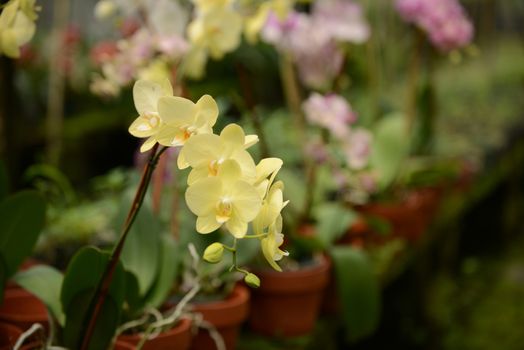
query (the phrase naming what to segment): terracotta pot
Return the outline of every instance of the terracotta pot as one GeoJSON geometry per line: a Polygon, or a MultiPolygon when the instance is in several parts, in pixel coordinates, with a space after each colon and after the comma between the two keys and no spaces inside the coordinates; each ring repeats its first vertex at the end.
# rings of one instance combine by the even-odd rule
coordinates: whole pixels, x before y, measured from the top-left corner
{"type": "Polygon", "coordinates": [[[255,272],[261,281],[261,287],[252,291],[252,303],[249,323],[252,330],[261,334],[269,336],[279,336],[288,337],[304,335],[312,331],[318,316],[324,289],[328,283],[331,264],[327,258],[323,257],[318,262],[296,271],[287,271],[281,272],[266,270],[255,272]]]}
{"type": "MultiPolygon", "coordinates": [[[[145,350],[170,350],[174,349],[181,350],[188,350],[191,342],[191,321],[188,319],[181,319],[179,323],[173,328],[168,331],[161,334],[145,343],[142,349],[145,350]]],[[[125,345],[122,343],[126,343],[132,346],[137,345],[140,341],[142,337],[138,334],[128,335],[124,334],[119,336],[115,345],[115,349],[125,350],[125,345]]]]}
{"type": "MultiPolygon", "coordinates": [[[[230,295],[226,299],[207,303],[195,304],[193,311],[202,314],[204,320],[210,323],[215,327],[222,337],[225,343],[226,349],[231,350],[235,349],[240,328],[243,322],[247,319],[249,312],[249,307],[250,291],[245,285],[237,284],[230,295]]],[[[215,343],[210,336],[208,331],[204,329],[199,329],[198,333],[193,339],[191,349],[196,350],[204,349],[209,350],[216,349],[215,343]]]]}
{"type": "Polygon", "coordinates": [[[10,285],[5,289],[3,302],[0,307],[0,320],[10,323],[15,325],[23,330],[26,330],[36,323],[39,323],[48,329],[48,314],[45,306],[37,297],[18,286],[14,285],[10,285]]]}
{"type": "Polygon", "coordinates": [[[368,217],[377,217],[387,221],[391,226],[391,232],[387,235],[382,235],[377,233],[364,221],[358,221],[338,243],[352,243],[359,239],[363,238],[366,243],[381,244],[395,238],[403,238],[415,244],[422,236],[427,229],[436,214],[442,195],[442,189],[438,187],[428,187],[410,191],[398,200],[391,202],[378,202],[356,207],[358,211],[368,217]]]}
{"type": "MultiPolygon", "coordinates": [[[[23,333],[22,329],[16,326],[9,323],[0,322],[0,350],[12,350],[17,341],[23,333]]],[[[19,350],[31,350],[42,349],[44,345],[44,341],[41,339],[36,341],[34,335],[27,340],[23,343],[19,350]]]]}
{"type": "Polygon", "coordinates": [[[12,349],[17,340],[23,332],[20,328],[8,323],[0,322],[0,350],[8,350],[12,349]]]}

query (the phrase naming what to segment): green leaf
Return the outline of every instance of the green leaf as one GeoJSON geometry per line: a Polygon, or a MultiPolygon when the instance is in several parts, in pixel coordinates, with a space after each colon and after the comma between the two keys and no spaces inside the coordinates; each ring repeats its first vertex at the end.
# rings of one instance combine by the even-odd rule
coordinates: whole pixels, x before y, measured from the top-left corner
{"type": "Polygon", "coordinates": [[[59,324],[63,326],[65,321],[65,316],[62,310],[60,299],[60,292],[63,280],[63,276],[61,272],[51,266],[39,265],[24,271],[19,272],[13,276],[13,281],[40,299],[48,308],[59,324]]]}
{"type": "Polygon", "coordinates": [[[314,208],[314,216],[317,222],[316,231],[317,237],[324,247],[325,248],[329,247],[348,230],[351,224],[355,222],[357,215],[353,210],[339,203],[324,203],[314,208]]]}
{"type": "Polygon", "coordinates": [[[401,114],[394,114],[380,119],[375,127],[373,145],[370,160],[371,167],[376,170],[379,176],[379,185],[380,189],[384,189],[390,185],[395,179],[404,160],[408,155],[410,143],[410,138],[408,134],[404,116],[401,114]]]}
{"type": "MultiPolygon", "coordinates": [[[[140,295],[145,296],[153,284],[158,273],[159,265],[160,243],[159,245],[161,226],[158,220],[153,214],[148,206],[145,203],[140,209],[126,240],[121,259],[125,269],[135,274],[138,280],[140,295]]],[[[122,205],[123,211],[120,213],[118,222],[123,222],[127,214],[127,205],[122,205]]]]}
{"type": "Polygon", "coordinates": [[[0,254],[3,258],[5,262],[7,272],[6,277],[8,278],[13,275],[26,257],[30,255],[44,224],[46,206],[43,197],[35,191],[23,191],[9,197],[0,203],[0,254]]]}
{"type": "Polygon", "coordinates": [[[147,296],[146,305],[157,308],[163,304],[166,300],[174,285],[179,269],[179,260],[180,253],[176,241],[169,235],[162,235],[161,240],[161,248],[159,256],[159,272],[154,284],[147,296]]]}
{"type": "MultiPolygon", "coordinates": [[[[93,294],[92,290],[84,290],[74,295],[69,305],[65,308],[66,320],[65,326],[63,330],[63,345],[69,349],[79,349],[82,336],[85,331],[84,320],[88,311],[93,294]]],[[[108,296],[104,302],[97,320],[95,328],[88,347],[89,350],[93,350],[108,349],[110,343],[115,333],[120,320],[121,306],[119,307],[113,298],[108,296]]]]}
{"type": "MultiPolygon", "coordinates": [[[[93,247],[84,247],[72,259],[66,272],[60,297],[66,319],[63,331],[63,341],[65,346],[72,349],[78,348],[85,330],[88,314],[94,305],[95,292],[99,281],[110,258],[110,254],[93,247]]],[[[116,267],[106,300],[102,306],[89,347],[89,350],[106,349],[112,338],[118,325],[126,293],[125,285],[126,275],[121,263],[119,262],[116,267]]]]}
{"type": "Polygon", "coordinates": [[[7,196],[9,189],[8,176],[6,167],[4,162],[0,161],[0,200],[2,200],[7,196]]]}
{"type": "Polygon", "coordinates": [[[126,277],[126,291],[124,313],[124,319],[133,319],[139,317],[141,312],[143,311],[144,303],[144,299],[140,296],[138,281],[136,277],[133,273],[129,271],[125,271],[126,277]]]}
{"type": "Polygon", "coordinates": [[[341,312],[348,341],[352,342],[372,334],[378,325],[380,317],[380,295],[378,282],[371,265],[369,258],[363,251],[346,246],[336,246],[331,250],[331,254],[334,264],[338,296],[341,303],[341,312]]]}

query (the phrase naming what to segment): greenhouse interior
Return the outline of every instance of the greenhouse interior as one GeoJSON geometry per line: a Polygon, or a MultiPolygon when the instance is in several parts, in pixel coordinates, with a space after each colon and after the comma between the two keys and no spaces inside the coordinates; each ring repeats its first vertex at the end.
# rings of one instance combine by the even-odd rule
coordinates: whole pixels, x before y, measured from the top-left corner
{"type": "Polygon", "coordinates": [[[0,350],[129,350],[335,350],[339,349],[522,350],[524,345],[524,1],[515,0],[0,0],[0,350]]]}

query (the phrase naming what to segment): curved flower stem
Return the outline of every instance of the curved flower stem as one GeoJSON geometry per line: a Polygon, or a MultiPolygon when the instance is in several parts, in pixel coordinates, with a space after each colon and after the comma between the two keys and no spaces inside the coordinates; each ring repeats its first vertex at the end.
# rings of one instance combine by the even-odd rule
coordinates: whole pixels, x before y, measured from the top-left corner
{"type": "Polygon", "coordinates": [[[150,158],[144,169],[139,185],[130,209],[124,224],[120,238],[113,250],[110,259],[98,284],[97,289],[89,309],[90,311],[84,321],[87,325],[81,345],[80,350],[87,350],[99,315],[108,293],[116,267],[124,247],[125,241],[134,221],[143,202],[153,172],[160,156],[168,147],[164,147],[157,153],[158,143],[152,149],[150,158]]]}

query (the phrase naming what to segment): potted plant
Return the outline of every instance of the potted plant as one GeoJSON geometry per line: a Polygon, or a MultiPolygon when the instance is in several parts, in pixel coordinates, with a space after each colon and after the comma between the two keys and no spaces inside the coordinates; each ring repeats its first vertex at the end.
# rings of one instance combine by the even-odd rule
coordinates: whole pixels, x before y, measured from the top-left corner
{"type": "MultiPolygon", "coordinates": [[[[253,286],[259,285],[258,277],[237,265],[237,242],[245,238],[260,238],[247,235],[247,225],[259,215],[274,177],[268,178],[277,170],[272,164],[282,165],[280,160],[272,159],[262,161],[257,167],[245,149],[256,142],[256,137],[245,135],[241,127],[233,124],[226,127],[220,135],[213,134],[212,129],[218,115],[218,107],[210,96],[204,96],[196,104],[184,98],[172,96],[172,89],[168,80],[158,81],[138,81],[134,88],[135,105],[140,115],[130,127],[131,135],[149,138],[140,149],[145,152],[152,148],[150,160],[147,164],[129,213],[125,219],[124,229],[111,254],[92,247],[84,247],[72,259],[64,276],[50,267],[34,268],[18,275],[17,281],[42,298],[61,327],[60,338],[64,346],[91,349],[106,348],[113,336],[127,305],[132,311],[144,302],[142,298],[148,289],[145,284],[152,284],[149,268],[146,273],[133,275],[131,266],[142,271],[145,265],[158,264],[155,256],[148,256],[144,259],[127,257],[124,243],[133,236],[133,223],[139,223],[139,214],[152,173],[157,161],[167,147],[158,150],[157,141],[161,144],[183,146],[178,161],[179,168],[192,167],[186,200],[191,211],[198,216],[196,230],[201,233],[208,233],[224,225],[233,237],[234,246],[228,247],[233,257],[231,268],[243,274],[247,283],[253,286]],[[220,160],[208,159],[199,150],[208,148],[214,141],[218,147],[220,160]],[[48,291],[34,287],[44,280],[54,287],[48,291]],[[193,145],[187,149],[186,144],[193,145]]],[[[176,319],[176,312],[165,321],[153,322],[151,327],[156,329],[171,323],[176,319]]],[[[164,292],[172,285],[163,283],[159,287],[164,292]]],[[[157,303],[161,298],[155,292],[154,296],[157,303]]],[[[153,241],[151,247],[158,246],[158,242],[153,241]]],[[[141,244],[128,246],[143,248],[141,244]]],[[[164,247],[169,250],[169,245],[164,242],[164,247]]],[[[171,255],[163,254],[164,259],[171,255]]]]}

